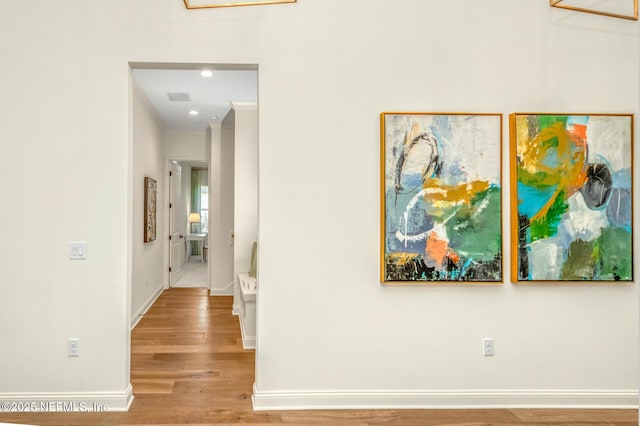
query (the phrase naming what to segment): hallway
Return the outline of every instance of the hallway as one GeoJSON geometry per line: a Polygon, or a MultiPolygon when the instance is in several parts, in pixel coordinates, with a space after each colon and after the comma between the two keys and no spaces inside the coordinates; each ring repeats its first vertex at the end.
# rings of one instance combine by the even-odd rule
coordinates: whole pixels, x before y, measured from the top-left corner
{"type": "Polygon", "coordinates": [[[0,422],[25,423],[43,425],[109,425],[266,424],[307,425],[316,424],[339,425],[526,425],[548,425],[569,424],[592,425],[637,425],[637,410],[373,410],[334,410],[253,412],[251,401],[252,387],[254,380],[254,350],[243,350],[238,318],[231,315],[232,297],[209,297],[207,289],[189,288],[173,288],[164,292],[132,332],[131,382],[136,396],[128,413],[24,413],[0,414],[0,422]]]}
{"type": "Polygon", "coordinates": [[[181,266],[180,279],[171,287],[176,288],[208,288],[207,270],[208,264],[201,261],[199,256],[197,257],[193,256],[181,266]]]}

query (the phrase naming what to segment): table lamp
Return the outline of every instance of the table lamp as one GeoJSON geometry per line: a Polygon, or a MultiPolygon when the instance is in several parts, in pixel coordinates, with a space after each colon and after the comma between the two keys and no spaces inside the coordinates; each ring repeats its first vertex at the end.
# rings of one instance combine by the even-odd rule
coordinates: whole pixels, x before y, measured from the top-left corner
{"type": "Polygon", "coordinates": [[[193,224],[198,223],[199,223],[201,219],[199,213],[190,213],[188,221],[191,225],[191,231],[192,235],[194,233],[193,228],[193,224]]]}

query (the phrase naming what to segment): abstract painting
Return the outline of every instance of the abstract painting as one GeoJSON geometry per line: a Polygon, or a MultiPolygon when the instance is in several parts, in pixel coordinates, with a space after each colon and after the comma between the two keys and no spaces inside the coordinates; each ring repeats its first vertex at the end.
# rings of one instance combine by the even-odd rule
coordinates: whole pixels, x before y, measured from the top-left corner
{"type": "Polygon", "coordinates": [[[485,282],[502,282],[501,178],[502,114],[424,113],[381,113],[381,120],[381,279],[382,283],[485,282]]]}
{"type": "Polygon", "coordinates": [[[156,208],[157,186],[157,181],[149,177],[145,177],[144,182],[145,187],[144,194],[144,243],[156,240],[156,208]]]}
{"type": "Polygon", "coordinates": [[[575,114],[518,114],[510,115],[511,143],[512,281],[632,281],[632,159],[633,115],[575,114]]]}

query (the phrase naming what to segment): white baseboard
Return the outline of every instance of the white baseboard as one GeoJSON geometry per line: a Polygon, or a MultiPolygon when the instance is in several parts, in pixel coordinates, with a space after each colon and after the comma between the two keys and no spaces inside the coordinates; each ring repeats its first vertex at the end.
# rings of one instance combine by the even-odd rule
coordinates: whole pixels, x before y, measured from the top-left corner
{"type": "Polygon", "coordinates": [[[308,391],[288,392],[258,391],[254,382],[252,399],[254,411],[275,410],[358,409],[478,409],[553,408],[608,409],[637,409],[638,399],[638,390],[611,391],[549,390],[469,390],[417,391],[326,391],[312,392],[308,391]]]}
{"type": "Polygon", "coordinates": [[[247,336],[247,335],[244,322],[242,316],[240,316],[240,324],[242,340],[244,349],[255,349],[256,347],[256,337],[255,335],[251,336],[247,336]]]}
{"type": "Polygon", "coordinates": [[[134,397],[131,384],[129,384],[126,390],[122,392],[98,392],[76,393],[0,393],[0,399],[3,403],[3,411],[20,412],[117,412],[128,411],[134,397]]]}
{"type": "Polygon", "coordinates": [[[165,288],[162,284],[155,292],[151,294],[151,295],[143,305],[132,314],[131,321],[131,329],[135,328],[135,327],[144,315],[162,293],[165,288]]]}
{"type": "Polygon", "coordinates": [[[232,280],[232,282],[228,284],[225,288],[222,289],[218,288],[214,288],[210,289],[210,295],[213,296],[233,296],[234,292],[233,285],[234,287],[234,283],[232,280]]]}

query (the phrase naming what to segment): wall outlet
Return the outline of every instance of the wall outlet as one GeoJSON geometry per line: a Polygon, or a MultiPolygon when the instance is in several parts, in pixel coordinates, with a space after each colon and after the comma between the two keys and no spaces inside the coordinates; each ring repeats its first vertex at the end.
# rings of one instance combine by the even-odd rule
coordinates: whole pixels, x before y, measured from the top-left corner
{"type": "Polygon", "coordinates": [[[494,339],[492,338],[485,338],[482,340],[483,346],[483,356],[494,356],[495,350],[494,343],[494,339]]]}
{"type": "Polygon", "coordinates": [[[68,341],[68,357],[79,357],[79,338],[69,338],[68,341]]]}

